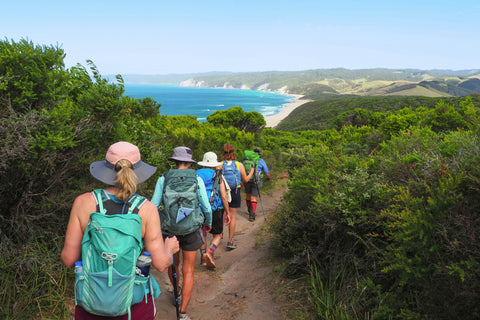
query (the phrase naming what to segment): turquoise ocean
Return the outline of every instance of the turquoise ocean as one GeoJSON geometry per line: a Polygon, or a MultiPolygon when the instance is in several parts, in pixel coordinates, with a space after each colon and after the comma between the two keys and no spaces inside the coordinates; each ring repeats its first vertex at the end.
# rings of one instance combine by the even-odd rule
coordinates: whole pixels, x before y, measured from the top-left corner
{"type": "Polygon", "coordinates": [[[240,106],[245,112],[252,111],[256,111],[260,113],[265,117],[273,115],[279,112],[282,107],[293,101],[294,97],[277,93],[251,90],[227,89],[187,87],[183,87],[172,85],[144,84],[125,84],[125,95],[138,98],[150,97],[161,104],[160,113],[167,115],[195,115],[199,121],[206,121],[207,116],[217,110],[224,110],[236,106],[240,106]]]}

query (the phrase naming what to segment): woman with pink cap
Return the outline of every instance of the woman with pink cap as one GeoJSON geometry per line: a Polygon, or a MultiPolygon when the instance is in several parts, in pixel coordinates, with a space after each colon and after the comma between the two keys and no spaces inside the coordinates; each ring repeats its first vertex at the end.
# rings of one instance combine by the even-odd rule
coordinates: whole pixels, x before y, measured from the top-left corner
{"type": "MultiPolygon", "coordinates": [[[[130,207],[129,198],[136,196],[137,185],[143,182],[155,173],[156,168],[143,162],[138,147],[128,142],[117,142],[108,149],[105,160],[95,162],[90,165],[90,172],[94,178],[106,184],[107,188],[101,190],[101,204],[106,211],[105,215],[115,215],[123,209],[130,207]]],[[[172,264],[172,257],[179,249],[179,244],[175,237],[163,240],[160,223],[159,214],[156,206],[145,198],[141,197],[143,202],[136,206],[132,213],[138,215],[141,219],[141,235],[145,249],[151,253],[152,265],[161,272],[172,264]]],[[[82,259],[81,245],[84,234],[90,219],[90,215],[94,212],[99,212],[99,205],[93,192],[88,192],[77,197],[73,204],[67,228],[64,246],[61,255],[62,263],[68,267],[73,267],[75,262],[82,259]]],[[[132,319],[154,319],[156,311],[153,299],[145,298],[143,302],[132,304],[130,310],[132,319]]],[[[77,304],[75,308],[75,319],[130,319],[128,314],[115,317],[100,317],[90,313],[77,304]]]]}

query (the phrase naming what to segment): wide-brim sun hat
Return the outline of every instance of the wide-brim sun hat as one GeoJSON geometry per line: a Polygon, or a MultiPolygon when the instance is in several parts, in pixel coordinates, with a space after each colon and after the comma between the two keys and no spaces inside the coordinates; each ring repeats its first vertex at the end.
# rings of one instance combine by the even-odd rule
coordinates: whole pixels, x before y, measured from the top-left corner
{"type": "Polygon", "coordinates": [[[196,161],[192,159],[192,150],[189,148],[184,146],[180,146],[175,148],[172,156],[167,159],[170,160],[175,160],[183,162],[189,162],[196,163],[196,161]]]}
{"type": "Polygon", "coordinates": [[[216,167],[222,165],[223,163],[217,161],[217,155],[213,152],[208,152],[204,154],[203,159],[203,160],[197,163],[200,165],[206,167],[216,167]]]}
{"type": "Polygon", "coordinates": [[[90,165],[90,174],[96,179],[108,185],[114,186],[116,178],[117,172],[115,169],[117,162],[123,159],[130,161],[132,164],[132,169],[137,177],[137,183],[139,184],[145,181],[153,175],[157,168],[141,161],[141,156],[138,147],[128,142],[122,141],[111,145],[106,154],[105,160],[94,162],[90,165]]]}

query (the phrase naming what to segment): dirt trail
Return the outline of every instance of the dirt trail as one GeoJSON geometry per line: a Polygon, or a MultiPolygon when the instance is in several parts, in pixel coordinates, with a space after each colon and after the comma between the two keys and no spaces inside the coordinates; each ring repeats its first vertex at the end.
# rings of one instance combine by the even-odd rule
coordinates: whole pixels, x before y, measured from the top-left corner
{"type": "MultiPolygon", "coordinates": [[[[268,243],[256,244],[257,232],[265,222],[260,201],[257,208],[257,216],[255,222],[249,222],[244,199],[242,201],[242,207],[237,210],[237,225],[234,239],[239,248],[231,251],[226,251],[226,245],[228,234],[228,229],[224,228],[224,237],[220,245],[215,252],[215,260],[218,267],[213,271],[199,265],[200,258],[198,252],[195,270],[195,281],[194,288],[187,312],[193,320],[205,320],[209,319],[224,320],[232,319],[243,320],[251,319],[278,320],[283,318],[279,307],[272,298],[271,278],[272,266],[266,259],[268,252],[268,243]]],[[[154,274],[162,290],[162,294],[156,299],[157,313],[157,319],[176,319],[176,312],[173,302],[173,291],[166,272],[160,273],[154,269],[154,274]]],[[[260,195],[267,219],[270,212],[278,203],[282,195],[283,189],[268,195],[260,195]]],[[[209,245],[211,239],[210,234],[207,240],[209,245]]],[[[242,192],[242,199],[246,196],[242,192]]]]}

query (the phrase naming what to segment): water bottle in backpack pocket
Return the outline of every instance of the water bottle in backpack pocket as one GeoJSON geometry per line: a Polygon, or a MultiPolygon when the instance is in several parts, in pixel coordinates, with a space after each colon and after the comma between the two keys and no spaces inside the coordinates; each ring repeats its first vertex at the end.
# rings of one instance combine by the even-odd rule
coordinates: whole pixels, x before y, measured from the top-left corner
{"type": "Polygon", "coordinates": [[[148,277],[150,273],[150,266],[152,262],[151,255],[151,253],[147,251],[143,251],[143,252],[139,257],[137,260],[136,267],[137,269],[136,274],[141,276],[148,277]]]}

